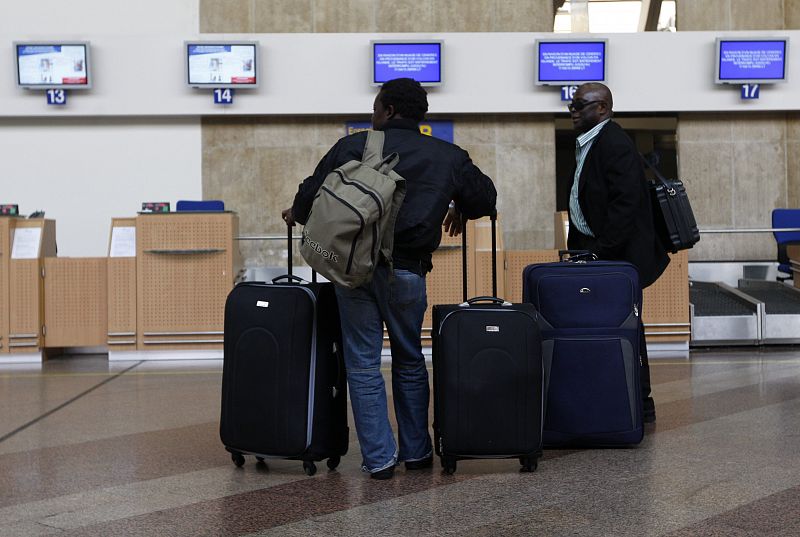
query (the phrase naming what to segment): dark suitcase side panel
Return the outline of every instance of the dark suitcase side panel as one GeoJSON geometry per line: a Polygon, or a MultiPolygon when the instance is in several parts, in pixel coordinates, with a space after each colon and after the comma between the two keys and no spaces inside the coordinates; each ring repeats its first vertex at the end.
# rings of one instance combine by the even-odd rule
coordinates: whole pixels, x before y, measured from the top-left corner
{"type": "Polygon", "coordinates": [[[333,284],[319,284],[317,295],[317,353],[315,383],[312,439],[307,451],[307,457],[316,460],[336,455],[340,456],[347,453],[349,441],[349,430],[347,424],[347,388],[339,314],[333,284]]]}
{"type": "Polygon", "coordinates": [[[506,457],[535,454],[541,449],[542,383],[541,342],[535,322],[536,315],[532,307],[515,305],[511,307],[485,306],[460,307],[456,306],[434,306],[434,326],[442,327],[434,335],[433,363],[434,367],[434,405],[437,454],[454,455],[458,457],[506,457]]]}
{"type": "Polygon", "coordinates": [[[222,407],[220,433],[222,441],[228,448],[248,453],[314,460],[346,453],[348,441],[344,365],[342,360],[340,326],[334,292],[331,284],[273,285],[258,283],[244,283],[233,289],[226,304],[222,407]],[[311,348],[315,340],[317,349],[311,348]]]}
{"type": "Polygon", "coordinates": [[[615,334],[571,336],[561,334],[546,338],[543,346],[544,352],[546,386],[543,442],[547,446],[570,445],[623,445],[640,443],[643,434],[637,338],[624,329],[615,334]]]}

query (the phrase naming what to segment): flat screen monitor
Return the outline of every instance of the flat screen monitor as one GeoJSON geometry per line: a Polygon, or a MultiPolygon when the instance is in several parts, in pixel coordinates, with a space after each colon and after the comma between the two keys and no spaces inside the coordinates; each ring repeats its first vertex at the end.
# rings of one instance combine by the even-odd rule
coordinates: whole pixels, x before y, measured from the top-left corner
{"type": "Polygon", "coordinates": [[[536,84],[562,86],[577,85],[588,82],[606,82],[607,40],[598,39],[596,40],[540,40],[536,42],[536,84]]]}
{"type": "Polygon", "coordinates": [[[15,42],[14,47],[16,60],[17,82],[19,87],[34,89],[87,89],[91,87],[89,42],[63,42],[45,41],[43,42],[15,42]]]}
{"type": "Polygon", "coordinates": [[[786,82],[787,75],[788,38],[717,38],[716,45],[716,84],[737,84],[786,82]]]}
{"type": "Polygon", "coordinates": [[[395,78],[412,78],[424,86],[434,86],[441,85],[443,81],[442,58],[443,41],[439,40],[432,41],[372,41],[372,85],[377,86],[395,78]]]}
{"type": "Polygon", "coordinates": [[[186,78],[188,86],[198,88],[204,87],[213,88],[257,88],[259,83],[258,74],[258,42],[239,42],[185,42],[186,62],[186,78]]]}

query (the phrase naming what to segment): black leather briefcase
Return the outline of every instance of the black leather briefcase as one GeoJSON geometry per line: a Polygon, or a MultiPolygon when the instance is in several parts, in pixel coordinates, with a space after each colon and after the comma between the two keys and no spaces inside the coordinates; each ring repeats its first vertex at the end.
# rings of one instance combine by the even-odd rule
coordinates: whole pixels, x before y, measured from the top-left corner
{"type": "Polygon", "coordinates": [[[667,179],[644,157],[643,161],[654,173],[656,179],[649,181],[649,187],[656,231],[666,249],[672,253],[691,248],[700,240],[700,235],[692,209],[683,182],[677,179],[667,179]]]}

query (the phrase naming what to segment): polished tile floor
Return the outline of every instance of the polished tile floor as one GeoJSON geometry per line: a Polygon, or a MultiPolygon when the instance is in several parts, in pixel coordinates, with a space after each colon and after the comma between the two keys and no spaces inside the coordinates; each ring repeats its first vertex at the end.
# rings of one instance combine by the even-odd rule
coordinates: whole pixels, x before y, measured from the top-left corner
{"type": "Polygon", "coordinates": [[[297,461],[268,460],[268,467],[249,460],[242,469],[235,468],[218,437],[221,361],[109,363],[104,356],[61,357],[39,366],[0,366],[0,536],[239,536],[398,536],[436,535],[479,536],[800,536],[800,348],[761,349],[693,351],[689,358],[653,359],[652,372],[659,421],[648,428],[644,442],[635,449],[547,451],[535,474],[519,474],[517,461],[461,461],[454,476],[444,476],[438,469],[409,473],[400,468],[392,481],[378,482],[361,473],[356,438],[338,470],[330,473],[322,464],[317,475],[308,478],[297,461]]]}

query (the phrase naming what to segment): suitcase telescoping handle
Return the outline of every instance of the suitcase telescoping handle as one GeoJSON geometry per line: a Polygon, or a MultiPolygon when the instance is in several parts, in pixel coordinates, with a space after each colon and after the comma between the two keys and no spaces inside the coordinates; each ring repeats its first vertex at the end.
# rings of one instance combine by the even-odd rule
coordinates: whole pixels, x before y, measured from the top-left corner
{"type": "MultiPolygon", "coordinates": [[[[293,240],[292,225],[287,225],[287,250],[288,254],[287,259],[287,267],[288,271],[287,275],[278,277],[273,279],[273,283],[277,283],[277,280],[285,279],[291,281],[303,282],[304,280],[301,278],[293,276],[293,240]]],[[[317,273],[312,268],[312,282],[317,282],[317,273]]]]}
{"type": "Polygon", "coordinates": [[[492,297],[477,297],[468,301],[467,276],[467,239],[466,235],[467,225],[467,221],[463,219],[462,226],[462,290],[464,303],[471,304],[475,301],[482,301],[491,300],[503,304],[504,300],[497,298],[497,263],[496,224],[497,214],[495,210],[490,216],[491,223],[492,263],[492,297]]]}

